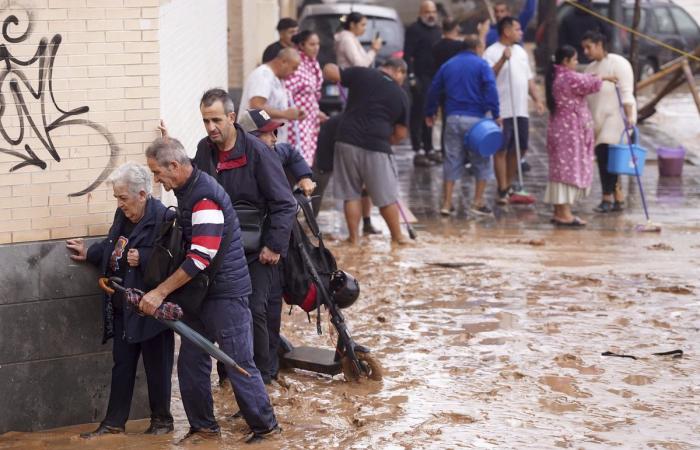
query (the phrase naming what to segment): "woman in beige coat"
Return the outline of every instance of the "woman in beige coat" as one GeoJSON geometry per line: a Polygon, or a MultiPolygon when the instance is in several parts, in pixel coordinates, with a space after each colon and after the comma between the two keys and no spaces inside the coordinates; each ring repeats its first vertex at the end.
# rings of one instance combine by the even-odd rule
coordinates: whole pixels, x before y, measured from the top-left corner
{"type": "MultiPolygon", "coordinates": [[[[624,194],[619,185],[619,175],[607,171],[609,144],[619,144],[625,128],[614,84],[606,82],[598,93],[588,96],[588,103],[594,120],[595,152],[602,188],[602,202],[595,208],[596,212],[603,213],[620,211],[624,210],[624,194]]],[[[590,31],[583,35],[582,46],[587,57],[592,61],[585,69],[585,73],[597,75],[601,78],[616,78],[618,82],[617,86],[620,91],[625,114],[631,127],[636,123],[636,102],[634,96],[634,75],[631,65],[624,57],[607,52],[607,38],[599,32],[590,31]]]]}

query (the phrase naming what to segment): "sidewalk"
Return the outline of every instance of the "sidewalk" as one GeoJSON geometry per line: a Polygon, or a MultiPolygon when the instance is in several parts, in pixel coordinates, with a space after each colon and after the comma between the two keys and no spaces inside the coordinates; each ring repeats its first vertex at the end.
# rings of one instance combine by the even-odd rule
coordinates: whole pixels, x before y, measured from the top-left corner
{"type": "MultiPolygon", "coordinates": [[[[700,168],[687,160],[681,178],[659,178],[656,151],[658,147],[678,145],[677,141],[653,124],[640,126],[641,145],[648,150],[646,166],[642,178],[642,183],[652,221],[665,227],[676,226],[696,225],[700,219],[700,168]]],[[[473,190],[473,177],[466,175],[455,188],[454,203],[457,213],[447,220],[439,215],[442,184],[442,166],[425,167],[414,167],[412,163],[413,153],[407,144],[394,147],[399,173],[401,196],[418,219],[416,230],[441,228],[448,224],[459,227],[464,221],[470,219],[468,212],[473,190]]],[[[530,117],[530,148],[526,157],[533,170],[524,174],[525,189],[536,198],[537,202],[533,206],[514,205],[499,207],[495,205],[496,193],[495,180],[489,183],[486,193],[487,202],[494,210],[495,219],[481,218],[476,223],[486,228],[521,229],[553,229],[549,222],[552,212],[551,207],[542,202],[547,182],[548,163],[546,149],[547,116],[534,116],[530,117]]],[[[637,223],[646,223],[635,177],[623,177],[623,187],[626,194],[626,209],[623,213],[607,214],[595,214],[592,209],[600,202],[601,194],[597,168],[595,166],[591,195],[574,206],[574,212],[588,222],[587,229],[618,231],[631,231],[637,223]]],[[[333,182],[331,179],[320,218],[325,230],[337,236],[346,236],[341,204],[333,198],[333,182]]],[[[377,225],[384,225],[375,208],[373,222],[377,225]]],[[[688,158],[692,161],[695,157],[689,154],[688,158]]]]}

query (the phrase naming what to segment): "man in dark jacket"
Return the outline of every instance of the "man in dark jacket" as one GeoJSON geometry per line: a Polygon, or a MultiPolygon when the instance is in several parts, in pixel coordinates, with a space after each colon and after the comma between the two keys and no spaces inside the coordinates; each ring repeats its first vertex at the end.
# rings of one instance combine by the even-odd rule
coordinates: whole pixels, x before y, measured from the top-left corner
{"type": "Polygon", "coordinates": [[[249,251],[246,255],[252,282],[252,294],[249,302],[253,317],[253,327],[255,362],[262,375],[263,381],[270,384],[272,375],[270,366],[268,318],[269,299],[272,291],[280,282],[279,260],[286,255],[291,233],[292,221],[296,212],[296,202],[293,197],[279,159],[262,141],[247,133],[235,122],[234,104],[226,91],[219,89],[212,89],[204,93],[200,103],[200,109],[208,136],[199,142],[194,162],[196,166],[216,179],[229,195],[234,206],[243,202],[253,206],[266,215],[258,248],[248,245],[249,251]]]}
{"type": "MultiPolygon", "coordinates": [[[[142,356],[147,381],[152,420],[146,434],[165,434],[173,431],[173,418],[170,412],[172,366],[174,359],[174,333],[152,317],[144,317],[127,304],[123,294],[116,292],[111,295],[105,295],[103,306],[104,331],[103,344],[113,338],[113,365],[108,407],[105,417],[96,430],[82,434],[82,438],[91,438],[107,434],[124,433],[133,395],[138,359],[142,356]]],[[[68,239],[67,248],[73,252],[71,259],[78,261],[86,261],[99,268],[100,272],[106,276],[116,276],[122,279],[122,286],[144,290],[143,269],[147,265],[153,244],[154,230],[166,217],[166,207],[157,199],[151,196],[152,187],[150,171],[145,167],[129,161],[117,169],[109,176],[118,205],[107,238],[86,248],[84,239],[68,239]]]]}
{"type": "Polygon", "coordinates": [[[427,94],[434,73],[433,46],[441,39],[441,32],[438,23],[437,9],[434,2],[427,0],[421,3],[418,20],[407,28],[405,37],[404,58],[408,65],[409,82],[412,96],[410,119],[410,130],[411,144],[415,153],[414,164],[418,166],[428,166],[433,162],[441,162],[441,153],[433,152],[432,139],[432,127],[428,127],[424,121],[424,111],[427,94]]]}
{"type": "MultiPolygon", "coordinates": [[[[147,162],[156,179],[167,191],[174,190],[182,214],[184,239],[188,249],[185,260],[177,270],[158,286],[143,296],[140,306],[144,313],[152,315],[166,297],[196,276],[200,271],[207,270],[221,252],[217,261],[218,267],[198,315],[185,317],[185,322],[196,331],[218,343],[219,347],[252,376],[247,377],[231,367],[227,367],[237,404],[252,433],[246,442],[256,442],[271,434],[281,432],[259,372],[253,361],[251,318],[247,300],[252,291],[242,243],[239,221],[228,195],[215,179],[193,166],[180,142],[173,138],[155,139],[146,151],[147,162]]],[[[183,405],[191,427],[184,440],[212,439],[220,436],[220,429],[214,416],[210,377],[211,371],[211,357],[187,340],[182,340],[178,360],[178,375],[183,405]]]]}
{"type": "Polygon", "coordinates": [[[279,34],[279,40],[269,45],[264,51],[262,58],[262,62],[263,64],[273,60],[283,48],[293,47],[292,38],[298,31],[298,22],[290,17],[280,18],[276,28],[279,34]]]}

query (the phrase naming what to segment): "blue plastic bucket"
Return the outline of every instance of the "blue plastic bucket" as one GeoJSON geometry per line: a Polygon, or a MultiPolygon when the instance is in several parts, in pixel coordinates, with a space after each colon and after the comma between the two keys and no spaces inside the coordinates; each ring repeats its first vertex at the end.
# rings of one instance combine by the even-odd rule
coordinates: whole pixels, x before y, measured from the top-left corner
{"type": "Polygon", "coordinates": [[[635,126],[634,131],[634,141],[632,144],[632,153],[634,156],[634,162],[630,151],[630,146],[626,143],[625,132],[621,136],[620,144],[613,144],[609,145],[609,150],[607,170],[611,173],[625,175],[635,175],[635,161],[639,176],[642,176],[644,168],[647,151],[639,145],[639,131],[635,126]]]}
{"type": "Polygon", "coordinates": [[[465,147],[477,152],[483,156],[491,156],[503,147],[503,133],[501,128],[494,120],[486,118],[481,120],[471,127],[464,137],[464,143],[465,147]]]}

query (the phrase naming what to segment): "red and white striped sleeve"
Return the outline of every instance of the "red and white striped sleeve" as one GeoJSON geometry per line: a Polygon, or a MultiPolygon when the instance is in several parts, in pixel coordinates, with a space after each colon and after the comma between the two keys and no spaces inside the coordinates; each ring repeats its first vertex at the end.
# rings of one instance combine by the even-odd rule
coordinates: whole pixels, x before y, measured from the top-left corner
{"type": "Polygon", "coordinates": [[[212,200],[204,198],[196,203],[193,208],[192,219],[192,240],[190,248],[181,267],[189,276],[194,277],[198,272],[207,268],[211,263],[215,257],[220,247],[224,230],[224,215],[220,206],[212,200]]]}

